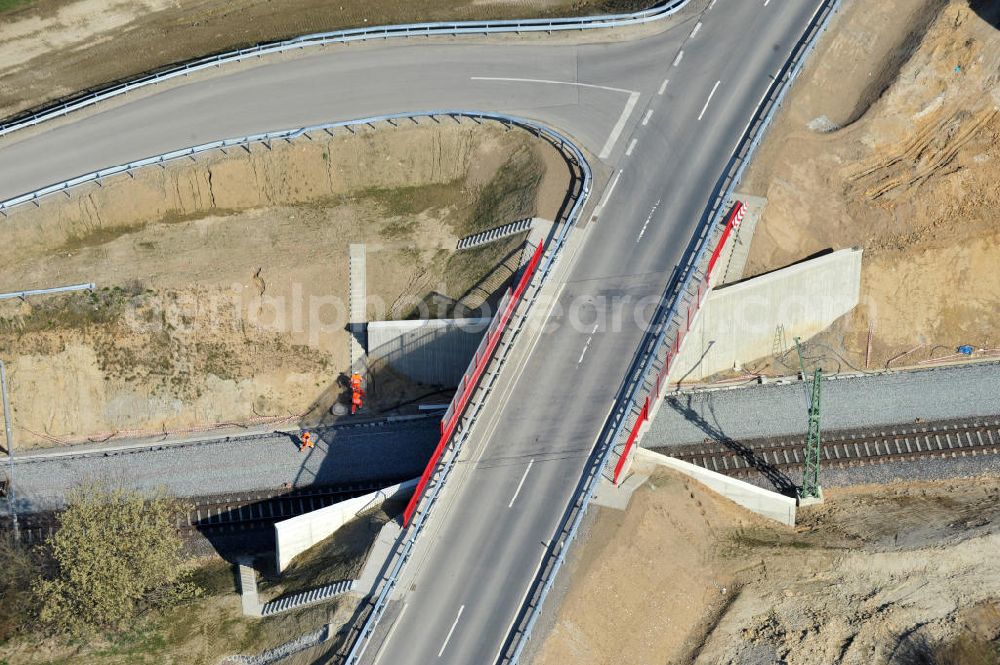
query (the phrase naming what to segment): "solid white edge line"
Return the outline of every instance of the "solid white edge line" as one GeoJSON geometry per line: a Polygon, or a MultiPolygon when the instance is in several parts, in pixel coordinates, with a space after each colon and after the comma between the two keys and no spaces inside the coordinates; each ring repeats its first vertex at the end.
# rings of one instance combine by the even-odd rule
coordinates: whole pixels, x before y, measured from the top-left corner
{"type": "MultiPolygon", "coordinates": [[[[548,321],[566,286],[567,282],[563,282],[560,286],[540,321],[541,328],[535,336],[529,349],[520,359],[521,368],[517,373],[518,377],[527,365],[544,332],[544,326],[548,321]]],[[[488,448],[488,444],[495,433],[500,421],[500,418],[494,418],[488,425],[483,439],[486,443],[481,447],[474,461],[475,465],[479,463],[488,448]]],[[[510,398],[514,393],[517,387],[517,379],[508,384],[499,396],[499,410],[505,409],[510,398]]]]}
{"type": "Polygon", "coordinates": [[[408,603],[404,603],[402,608],[396,619],[391,627],[372,661],[373,665],[377,664],[386,646],[390,641],[395,631],[400,623],[405,612],[408,607],[408,603]]]}
{"type": "Polygon", "coordinates": [[[465,605],[463,604],[459,609],[455,619],[437,656],[439,658],[442,656],[458,623],[459,620],[464,610],[465,605]]]}
{"type": "Polygon", "coordinates": [[[612,130],[599,156],[600,159],[605,160],[611,155],[612,151],[630,116],[640,96],[639,92],[632,92],[629,97],[619,118],[612,130]]]}
{"type": "Polygon", "coordinates": [[[623,93],[635,93],[635,91],[615,87],[584,83],[569,81],[565,81],[538,79],[503,77],[490,77],[472,76],[469,80],[506,82],[529,83],[547,84],[554,85],[564,85],[599,89],[623,93]]]}
{"type": "Polygon", "coordinates": [[[622,173],[622,169],[619,169],[607,190],[605,192],[600,202],[594,211],[593,216],[594,217],[598,216],[605,206],[618,182],[622,173]]]}
{"type": "Polygon", "coordinates": [[[632,153],[637,143],[637,138],[633,138],[628,147],[626,151],[626,156],[631,156],[632,153]]]}
{"type": "Polygon", "coordinates": [[[713,87],[697,119],[701,120],[705,113],[711,101],[721,82],[722,81],[717,81],[713,87]]]}
{"type": "Polygon", "coordinates": [[[523,475],[522,476],[513,496],[508,504],[508,508],[512,507],[522,488],[528,474],[534,462],[534,459],[531,459],[528,464],[523,475]]]}

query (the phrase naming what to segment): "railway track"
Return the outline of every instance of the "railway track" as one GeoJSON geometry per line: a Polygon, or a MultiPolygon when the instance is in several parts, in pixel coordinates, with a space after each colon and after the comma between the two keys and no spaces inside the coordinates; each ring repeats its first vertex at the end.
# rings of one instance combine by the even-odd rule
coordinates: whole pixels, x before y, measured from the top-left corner
{"type": "MultiPolygon", "coordinates": [[[[209,536],[222,534],[268,530],[276,522],[375,491],[406,479],[388,479],[388,480],[295,490],[273,490],[182,499],[188,509],[177,516],[175,525],[184,537],[199,534],[209,536]]],[[[56,512],[19,515],[19,531],[22,541],[28,544],[40,542],[50,537],[58,525],[56,512]]],[[[7,517],[0,520],[0,529],[7,531],[12,527],[7,517]]]]}
{"type": "MultiPolygon", "coordinates": [[[[873,429],[837,431],[824,434],[821,446],[821,466],[840,468],[914,460],[1000,454],[1000,416],[976,420],[927,422],[873,429]]],[[[737,441],[708,440],[700,444],[649,448],[656,451],[729,476],[748,478],[760,473],[770,476],[802,468],[804,461],[804,436],[737,441]]]]}

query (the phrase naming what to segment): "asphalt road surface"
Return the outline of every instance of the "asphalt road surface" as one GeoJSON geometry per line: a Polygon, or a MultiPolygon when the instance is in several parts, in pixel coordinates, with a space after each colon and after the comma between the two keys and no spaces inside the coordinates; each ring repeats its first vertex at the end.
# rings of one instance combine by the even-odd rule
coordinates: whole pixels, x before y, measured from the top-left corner
{"type": "Polygon", "coordinates": [[[819,0],[721,0],[693,4],[662,33],[631,41],[585,44],[505,41],[477,44],[423,40],[329,49],[312,56],[226,73],[123,103],[39,133],[0,142],[0,198],[6,198],[86,171],[201,142],[263,131],[383,113],[451,108],[507,112],[537,119],[567,133],[621,175],[558,295],[558,306],[538,338],[523,375],[502,410],[498,426],[482,440],[431,521],[431,530],[418,543],[405,596],[395,605],[389,637],[368,650],[380,663],[481,665],[494,662],[545,550],[571,497],[643,332],[631,319],[638,300],[658,296],[688,242],[715,183],[766,88],[819,5],[819,0]],[[587,301],[615,300],[602,310],[624,313],[621,327],[579,305],[587,301]]]}

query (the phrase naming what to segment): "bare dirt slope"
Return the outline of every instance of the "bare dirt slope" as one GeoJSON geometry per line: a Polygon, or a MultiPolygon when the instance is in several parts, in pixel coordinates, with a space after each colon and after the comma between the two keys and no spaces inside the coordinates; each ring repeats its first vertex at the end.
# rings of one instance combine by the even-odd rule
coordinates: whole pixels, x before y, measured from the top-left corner
{"type": "Polygon", "coordinates": [[[861,305],[813,345],[814,355],[825,355],[829,369],[865,366],[869,326],[874,334],[869,368],[915,363],[953,354],[957,345],[972,344],[984,355],[998,350],[997,316],[1000,299],[1000,229],[995,212],[1000,204],[1000,20],[998,3],[958,0],[897,0],[876,3],[850,2],[797,85],[750,174],[746,189],[769,199],[752,245],[747,274],[756,274],[797,261],[826,248],[865,247],[861,305]]]}
{"type": "Polygon", "coordinates": [[[261,0],[127,0],[111,3],[100,0],[0,0],[0,118],[83,90],[209,54],[310,33],[353,27],[440,20],[471,20],[576,15],[628,10],[652,4],[646,0],[424,0],[415,3],[408,0],[283,0],[279,3],[261,0]]]}
{"type": "MultiPolygon", "coordinates": [[[[560,155],[522,131],[472,123],[447,126],[428,124],[406,129],[384,130],[263,147],[150,169],[77,191],[71,198],[49,198],[38,208],[22,207],[4,222],[8,260],[0,268],[0,291],[95,281],[98,292],[0,302],[0,347],[11,375],[16,439],[26,445],[188,428],[233,422],[322,417],[343,394],[337,375],[348,370],[348,244],[362,241],[367,247],[369,319],[461,314],[493,299],[521,263],[523,236],[476,250],[454,252],[458,236],[532,214],[555,219],[568,185],[568,170],[560,155]]],[[[403,393],[379,382],[368,405],[378,411],[430,388],[417,386],[403,393]]]]}
{"type": "Polygon", "coordinates": [[[740,665],[826,665],[953,662],[994,663],[990,660],[947,661],[918,658],[955,648],[955,640],[986,652],[1000,635],[1000,572],[993,560],[1000,542],[1000,482],[997,478],[830,490],[825,505],[800,510],[800,525],[793,529],[765,523],[685,477],[666,473],[651,479],[637,492],[625,513],[603,509],[563,579],[573,579],[535,661],[536,665],[628,663],[638,665],[685,663],[740,665]]]}

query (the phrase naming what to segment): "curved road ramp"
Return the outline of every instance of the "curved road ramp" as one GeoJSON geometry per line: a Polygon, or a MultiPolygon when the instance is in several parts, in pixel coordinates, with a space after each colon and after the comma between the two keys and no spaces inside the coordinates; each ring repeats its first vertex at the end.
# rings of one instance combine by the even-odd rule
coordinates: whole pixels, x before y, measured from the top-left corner
{"type": "MultiPolygon", "coordinates": [[[[439,123],[456,116],[519,125],[562,148],[577,177],[549,242],[539,249],[495,320],[446,420],[445,432],[406,513],[407,528],[399,535],[369,602],[361,605],[343,654],[345,663],[521,663],[544,603],[602,477],[619,476],[634,449],[638,433],[671,378],[671,363],[710,286],[706,277],[733,224],[734,190],[787,91],[840,3],[835,0],[772,3],[672,0],[645,11],[611,17],[466,25],[399,26],[308,37],[195,63],[201,68],[303,46],[398,36],[591,29],[631,25],[675,17],[646,39],[583,44],[537,40],[474,43],[422,41],[419,48],[386,44],[363,49],[336,49],[189,81],[141,99],[120,101],[99,113],[71,117],[55,133],[43,126],[0,151],[0,210],[4,211],[140,168],[223,148],[306,138],[310,132],[347,131],[359,124],[408,122],[417,115],[439,123]]],[[[180,69],[128,84],[0,129],[5,134],[183,73],[180,69]]]]}

